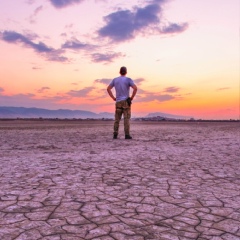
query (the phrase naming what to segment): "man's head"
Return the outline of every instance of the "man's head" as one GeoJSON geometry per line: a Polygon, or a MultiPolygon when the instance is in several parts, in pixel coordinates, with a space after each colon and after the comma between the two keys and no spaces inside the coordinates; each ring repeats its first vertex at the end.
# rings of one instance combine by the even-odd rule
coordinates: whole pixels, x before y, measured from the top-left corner
{"type": "Polygon", "coordinates": [[[126,75],[127,73],[127,68],[123,66],[123,67],[120,68],[120,74],[122,75],[126,75]]]}

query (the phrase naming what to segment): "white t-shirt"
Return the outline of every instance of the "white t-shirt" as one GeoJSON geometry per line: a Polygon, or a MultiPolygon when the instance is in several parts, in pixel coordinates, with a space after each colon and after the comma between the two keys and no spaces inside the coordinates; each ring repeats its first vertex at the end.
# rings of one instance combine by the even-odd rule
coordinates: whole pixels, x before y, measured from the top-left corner
{"type": "Polygon", "coordinates": [[[111,87],[115,87],[116,93],[116,99],[117,103],[119,101],[126,100],[129,96],[129,94],[130,86],[134,86],[135,85],[132,79],[125,76],[120,76],[118,77],[113,79],[111,83],[110,84],[111,87]]]}

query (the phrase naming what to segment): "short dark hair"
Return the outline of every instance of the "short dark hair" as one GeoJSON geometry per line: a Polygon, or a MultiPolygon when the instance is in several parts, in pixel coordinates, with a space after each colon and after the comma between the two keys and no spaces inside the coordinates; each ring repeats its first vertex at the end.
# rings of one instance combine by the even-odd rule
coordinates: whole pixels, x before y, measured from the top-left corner
{"type": "Polygon", "coordinates": [[[127,68],[123,66],[123,67],[120,68],[120,73],[121,75],[125,75],[127,72],[127,68]]]}

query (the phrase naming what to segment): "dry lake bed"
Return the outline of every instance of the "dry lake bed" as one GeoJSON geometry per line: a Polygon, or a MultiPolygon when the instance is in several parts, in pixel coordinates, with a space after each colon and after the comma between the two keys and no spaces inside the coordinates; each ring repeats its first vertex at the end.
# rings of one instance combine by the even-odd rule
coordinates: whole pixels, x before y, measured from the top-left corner
{"type": "Polygon", "coordinates": [[[14,120],[16,121],[0,121],[0,240],[80,240],[84,239],[115,240],[190,240],[221,239],[235,240],[240,239],[240,127],[239,122],[131,122],[131,133],[134,140],[125,140],[121,124],[119,139],[112,140],[112,121],[46,121],[14,120]]]}

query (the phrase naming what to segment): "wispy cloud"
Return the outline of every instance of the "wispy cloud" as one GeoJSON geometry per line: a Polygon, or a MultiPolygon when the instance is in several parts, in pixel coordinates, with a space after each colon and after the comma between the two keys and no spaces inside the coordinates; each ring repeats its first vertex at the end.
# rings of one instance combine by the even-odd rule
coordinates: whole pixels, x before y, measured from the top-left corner
{"type": "Polygon", "coordinates": [[[51,89],[48,87],[43,87],[37,90],[38,93],[44,93],[49,90],[51,89]]]}
{"type": "Polygon", "coordinates": [[[0,87],[0,93],[5,91],[4,90],[4,89],[0,87]]]}
{"type": "MultiPolygon", "coordinates": [[[[0,40],[13,44],[20,44],[24,47],[33,49],[37,53],[49,61],[61,62],[63,63],[70,62],[70,59],[64,56],[67,50],[71,50],[78,51],[82,50],[86,51],[88,56],[90,55],[92,62],[99,63],[106,63],[104,64],[110,63],[119,58],[126,56],[119,52],[94,53],[92,53],[96,47],[95,45],[80,42],[78,39],[74,38],[63,43],[59,49],[55,49],[52,47],[48,46],[44,43],[40,41],[37,43],[35,42],[37,38],[40,38],[35,34],[23,34],[13,31],[4,31],[0,33],[0,40]]],[[[37,67],[32,69],[38,69],[37,67]]]]}
{"type": "Polygon", "coordinates": [[[139,102],[147,102],[156,101],[163,102],[172,100],[176,98],[175,96],[168,94],[155,93],[151,92],[151,93],[149,92],[148,94],[137,96],[136,100],[134,101],[139,102]]]}
{"type": "Polygon", "coordinates": [[[108,79],[102,78],[104,79],[97,79],[93,82],[96,83],[100,83],[108,86],[112,80],[113,79],[108,79]]]}
{"type": "Polygon", "coordinates": [[[160,31],[160,33],[165,34],[174,34],[183,32],[188,28],[189,24],[187,23],[169,23],[169,24],[163,27],[162,28],[160,31]]]}
{"type": "Polygon", "coordinates": [[[34,16],[37,16],[35,15],[39,14],[39,11],[40,13],[43,9],[43,6],[40,6],[36,8],[34,12],[34,16]]]}
{"type": "Polygon", "coordinates": [[[169,88],[166,88],[165,87],[164,92],[170,93],[174,93],[179,91],[181,89],[177,87],[167,87],[169,88]]]}
{"type": "Polygon", "coordinates": [[[4,31],[0,36],[2,40],[7,42],[10,43],[22,43],[27,47],[29,47],[35,50],[36,52],[41,53],[46,52],[50,52],[54,50],[53,48],[49,47],[45,44],[41,42],[37,43],[34,43],[29,36],[25,36],[21,34],[14,31],[4,31]]]}
{"type": "Polygon", "coordinates": [[[70,49],[78,51],[79,50],[90,50],[94,48],[94,46],[92,45],[80,42],[78,39],[72,39],[67,41],[63,44],[62,45],[62,49],[70,49]]]}
{"type": "Polygon", "coordinates": [[[96,88],[91,86],[90,87],[86,87],[82,89],[78,90],[72,90],[68,92],[67,91],[67,95],[68,95],[72,97],[87,97],[90,92],[96,88]]]}
{"type": "Polygon", "coordinates": [[[37,21],[35,20],[37,15],[43,10],[43,6],[41,6],[37,7],[34,11],[34,12],[30,17],[29,19],[30,23],[34,23],[37,21]]]}
{"type": "Polygon", "coordinates": [[[143,78],[139,78],[137,79],[133,79],[133,80],[136,85],[140,85],[144,82],[147,81],[143,78]]]}
{"type": "MultiPolygon", "coordinates": [[[[33,42],[33,35],[27,34],[29,35],[24,35],[20,33],[13,31],[2,31],[4,32],[0,33],[0,39],[6,42],[16,44],[23,44],[24,47],[31,48],[36,52],[39,54],[40,54],[46,58],[50,61],[66,62],[70,61],[65,57],[61,55],[62,53],[63,55],[64,51],[60,49],[57,50],[53,48],[48,46],[44,43],[43,42],[39,42],[37,43],[33,42]]],[[[35,34],[34,37],[35,38],[36,38],[35,34]]]]}
{"type": "Polygon", "coordinates": [[[218,88],[217,91],[222,91],[231,89],[229,87],[225,87],[223,88],[218,88]]]}
{"type": "Polygon", "coordinates": [[[119,53],[115,53],[111,52],[109,53],[94,53],[90,56],[92,56],[92,61],[96,63],[101,62],[108,63],[112,62],[116,59],[124,56],[123,54],[118,52],[119,53]]]}
{"type": "Polygon", "coordinates": [[[49,0],[52,5],[57,8],[63,8],[74,4],[78,4],[84,1],[82,0],[49,0]]]}
{"type": "Polygon", "coordinates": [[[149,4],[144,7],[136,7],[132,10],[123,10],[121,9],[108,15],[104,17],[105,26],[101,27],[97,32],[100,37],[104,37],[108,38],[114,42],[121,42],[129,40],[135,38],[139,33],[150,30],[159,34],[170,34],[183,32],[187,28],[188,24],[186,23],[179,24],[175,23],[172,23],[166,26],[161,29],[160,27],[162,12],[162,6],[167,1],[163,0],[155,0],[149,4]]]}
{"type": "Polygon", "coordinates": [[[43,68],[39,67],[35,67],[35,66],[31,68],[34,70],[39,70],[43,68]]]}
{"type": "Polygon", "coordinates": [[[35,3],[36,0],[26,0],[26,3],[30,5],[33,5],[31,4],[35,3]]]}
{"type": "Polygon", "coordinates": [[[161,91],[157,92],[150,91],[139,88],[137,94],[136,100],[134,101],[141,102],[148,102],[155,101],[162,102],[174,100],[181,100],[183,95],[181,94],[175,94],[181,89],[178,87],[172,87],[173,86],[165,88],[161,91]]]}
{"type": "Polygon", "coordinates": [[[59,49],[60,50],[55,50],[51,52],[52,53],[46,55],[47,60],[50,61],[56,62],[69,63],[70,61],[71,60],[61,54],[65,53],[64,52],[63,50],[59,49]]]}

